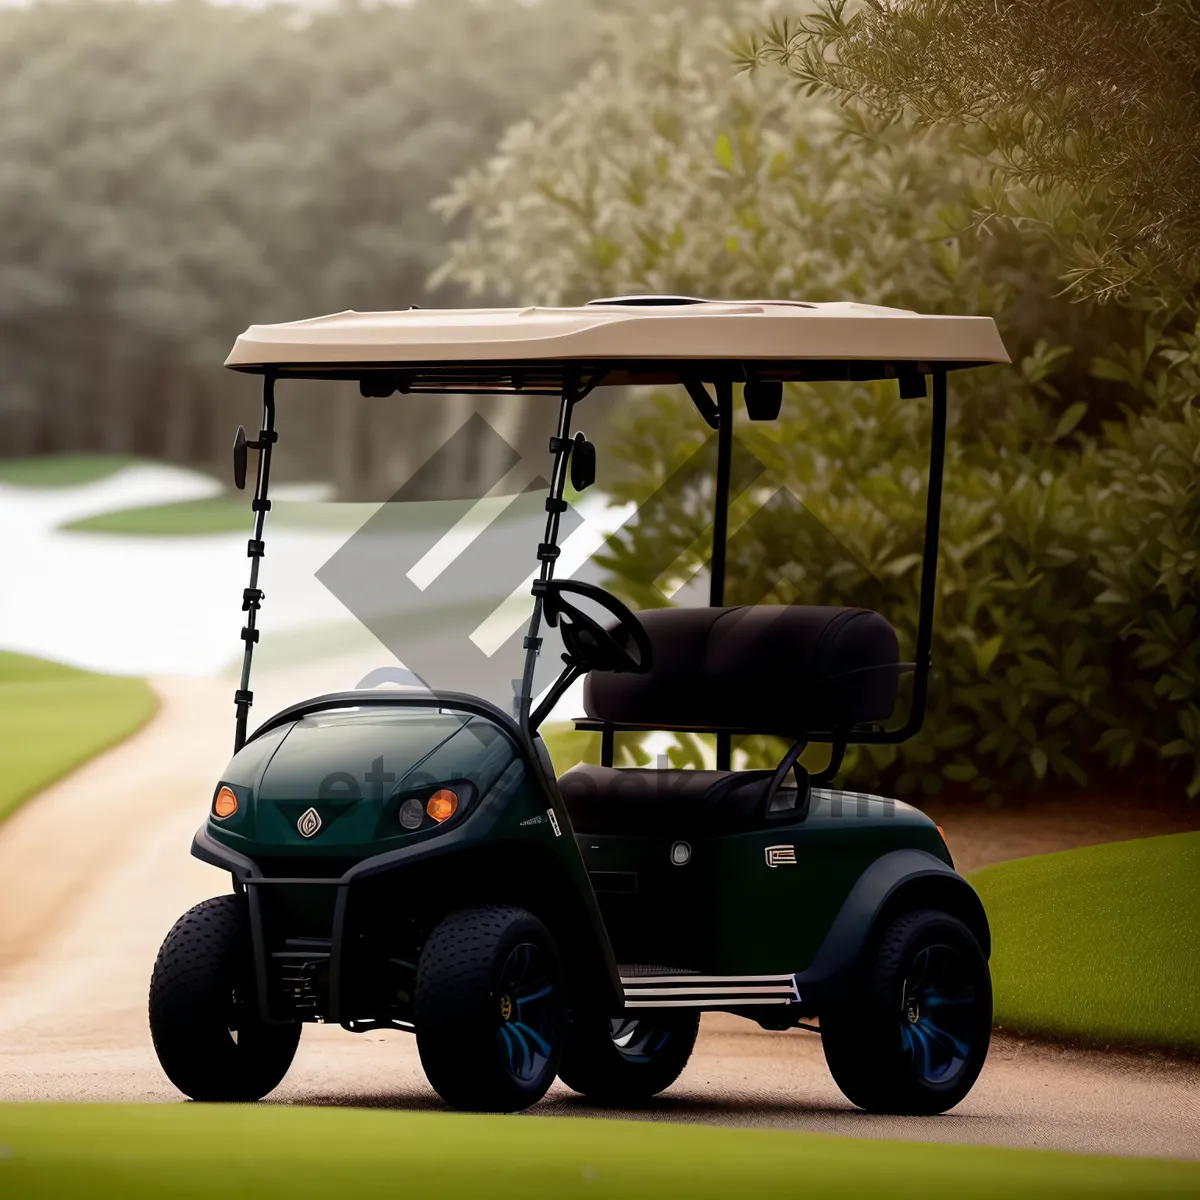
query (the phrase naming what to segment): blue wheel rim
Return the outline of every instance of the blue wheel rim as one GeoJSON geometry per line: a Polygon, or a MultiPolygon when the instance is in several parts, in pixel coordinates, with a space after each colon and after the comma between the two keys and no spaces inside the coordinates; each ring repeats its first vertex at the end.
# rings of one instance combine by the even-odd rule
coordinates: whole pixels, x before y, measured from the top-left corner
{"type": "Polygon", "coordinates": [[[669,1044],[672,1036],[671,1031],[643,1018],[620,1018],[610,1020],[610,1029],[614,1047],[620,1056],[630,1062],[648,1063],[669,1044]]]}
{"type": "Polygon", "coordinates": [[[546,1069],[552,1053],[552,1040],[555,1035],[555,1015],[558,1001],[553,970],[548,957],[541,949],[531,943],[522,943],[511,951],[501,972],[498,1000],[499,1023],[496,1035],[503,1063],[511,1076],[520,1083],[530,1083],[540,1078],[546,1069]]]}
{"type": "Polygon", "coordinates": [[[922,948],[912,960],[901,992],[900,1035],[902,1048],[913,1073],[925,1084],[942,1087],[952,1085],[962,1073],[971,1057],[976,1037],[975,1020],[978,992],[968,961],[949,945],[938,944],[922,948]]]}

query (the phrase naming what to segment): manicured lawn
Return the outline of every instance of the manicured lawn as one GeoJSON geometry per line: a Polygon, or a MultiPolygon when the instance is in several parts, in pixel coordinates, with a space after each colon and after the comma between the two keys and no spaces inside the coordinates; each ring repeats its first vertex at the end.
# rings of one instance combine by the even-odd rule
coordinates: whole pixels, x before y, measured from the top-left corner
{"type": "Polygon", "coordinates": [[[609,1200],[702,1200],[785,1197],[851,1197],[924,1200],[932,1194],[969,1199],[1195,1196],[1200,1189],[1200,1164],[1144,1159],[1119,1159],[960,1145],[934,1145],[641,1122],[242,1106],[110,1106],[0,1105],[0,1192],[6,1196],[203,1197],[240,1198],[393,1197],[479,1197],[494,1200],[587,1197],[609,1200]]]}
{"type": "Polygon", "coordinates": [[[50,455],[17,459],[0,459],[0,483],[33,488],[60,488],[91,483],[107,477],[128,466],[136,464],[139,460],[127,455],[84,454],[80,455],[50,455]]]}
{"type": "MultiPolygon", "coordinates": [[[[71,531],[121,534],[139,536],[188,536],[249,531],[252,524],[251,495],[242,496],[226,495],[113,511],[79,519],[62,527],[71,531]]],[[[267,520],[267,529],[283,527],[355,531],[376,511],[378,505],[275,501],[267,520]]]]}
{"type": "MultiPolygon", "coordinates": [[[[199,499],[113,511],[82,518],[62,526],[70,531],[146,536],[192,536],[247,531],[251,525],[250,493],[236,495],[227,494],[199,499]]],[[[293,528],[353,533],[380,509],[379,503],[321,502],[275,500],[267,518],[266,529],[293,528]]],[[[390,513],[384,530],[450,528],[471,506],[471,501],[434,501],[406,503],[403,512],[390,513]]]]}
{"type": "Polygon", "coordinates": [[[99,675],[40,659],[8,652],[0,652],[0,807],[0,821],[29,796],[104,749],[130,735],[154,713],[158,702],[150,688],[139,679],[99,675]]]}
{"type": "Polygon", "coordinates": [[[992,925],[996,1024],[1002,1028],[1117,1042],[1161,1044],[1200,1050],[1200,831],[1114,843],[995,864],[970,877],[982,897],[992,925]]]}

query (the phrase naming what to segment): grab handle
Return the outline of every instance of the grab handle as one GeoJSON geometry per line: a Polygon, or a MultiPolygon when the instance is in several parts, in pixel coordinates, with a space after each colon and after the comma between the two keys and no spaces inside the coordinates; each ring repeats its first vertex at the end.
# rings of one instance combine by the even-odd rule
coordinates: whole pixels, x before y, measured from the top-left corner
{"type": "Polygon", "coordinates": [[[804,815],[807,810],[810,794],[810,784],[809,775],[806,769],[797,765],[799,757],[808,746],[807,740],[800,740],[789,749],[777,767],[769,782],[763,799],[760,804],[759,819],[762,824],[771,819],[770,810],[771,804],[790,771],[795,770],[797,786],[797,801],[794,809],[789,809],[787,815],[792,817],[804,815]]]}

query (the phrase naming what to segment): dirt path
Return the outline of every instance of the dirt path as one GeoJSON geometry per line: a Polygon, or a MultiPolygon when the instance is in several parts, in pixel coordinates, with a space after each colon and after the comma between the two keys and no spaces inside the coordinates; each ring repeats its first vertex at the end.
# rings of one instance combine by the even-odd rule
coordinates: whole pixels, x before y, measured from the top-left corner
{"type": "MultiPolygon", "coordinates": [[[[206,809],[214,781],[228,757],[232,723],[227,683],[161,680],[162,711],[144,731],[46,792],[0,829],[0,1100],[179,1100],[154,1061],[145,1020],[146,983],[157,947],[173,920],[192,903],[226,888],[221,874],[188,857],[187,846],[206,809]]],[[[817,1038],[803,1033],[769,1034],[733,1017],[706,1016],[696,1054],[680,1082],[652,1108],[626,1116],[810,1130],[858,1136],[907,1138],[1200,1158],[1200,1066],[1151,1057],[1104,1055],[998,1039],[977,1088],[959,1108],[942,1118],[918,1120],[867,1117],[847,1105],[826,1073],[817,1038]]],[[[277,1102],[427,1108],[440,1106],[421,1073],[413,1040],[405,1034],[350,1035],[339,1029],[308,1027],[292,1072],[270,1100],[277,1102]]],[[[282,676],[256,683],[260,714],[298,696],[345,685],[363,664],[340,664],[304,679],[282,676]]],[[[594,1111],[559,1084],[536,1111],[543,1114],[584,1115],[594,1111]]],[[[966,866],[965,822],[946,833],[966,866]]]]}
{"type": "Polygon", "coordinates": [[[992,809],[980,800],[952,806],[918,801],[918,806],[944,826],[947,842],[959,871],[969,872],[995,862],[1097,844],[1200,829],[1200,799],[1188,803],[1160,792],[1150,792],[1141,797],[1089,795],[1041,799],[1020,805],[1009,803],[992,809]]]}

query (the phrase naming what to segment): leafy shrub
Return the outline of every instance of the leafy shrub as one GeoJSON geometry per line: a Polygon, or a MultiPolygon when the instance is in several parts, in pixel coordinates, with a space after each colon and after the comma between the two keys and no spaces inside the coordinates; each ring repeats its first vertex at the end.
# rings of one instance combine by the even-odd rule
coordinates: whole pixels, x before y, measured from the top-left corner
{"type": "MultiPolygon", "coordinates": [[[[864,747],[849,755],[843,777],[854,784],[935,792],[948,780],[987,792],[1035,787],[1051,774],[1084,784],[1089,766],[1144,766],[1151,754],[1193,762],[1190,793],[1200,793],[1200,718],[1196,468],[1198,419],[1193,406],[1198,367],[1194,309],[1068,303],[1060,294],[1055,244],[1038,227],[972,221],[988,172],[937,131],[870,125],[826,102],[732,70],[726,22],[663,17],[639,27],[621,51],[541,117],[509,132],[493,160],[463,178],[441,207],[468,222],[444,272],[475,289],[502,288],[547,302],[575,302],[621,290],[864,302],[996,316],[1014,364],[953,377],[932,695],[925,730],[903,747],[864,747]]],[[[741,459],[767,469],[732,505],[727,602],[857,603],[886,613],[910,649],[914,640],[928,445],[928,405],[900,401],[893,385],[821,385],[790,389],[780,422],[736,427],[741,459]]],[[[713,453],[686,398],[659,395],[630,405],[614,447],[621,471],[613,495],[641,508],[601,558],[617,589],[641,605],[663,604],[703,564],[711,512],[711,473],[675,473],[688,456],[713,453]]],[[[743,747],[754,762],[778,758],[779,745],[755,738],[743,747]]],[[[672,757],[695,760],[698,747],[684,738],[672,757]]]]}

